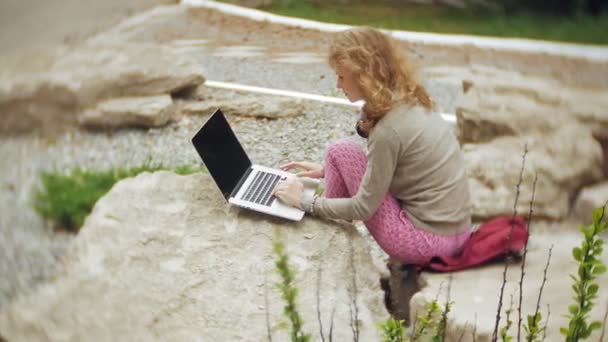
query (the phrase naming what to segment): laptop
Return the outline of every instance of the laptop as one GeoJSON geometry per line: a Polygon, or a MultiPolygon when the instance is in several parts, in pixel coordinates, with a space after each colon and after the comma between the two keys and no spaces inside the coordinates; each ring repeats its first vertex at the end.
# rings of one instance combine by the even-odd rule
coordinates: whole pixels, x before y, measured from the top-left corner
{"type": "MultiPolygon", "coordinates": [[[[231,204],[248,209],[296,221],[301,220],[304,215],[304,211],[298,208],[287,206],[271,194],[278,181],[283,179],[292,174],[285,171],[253,164],[242,147],[221,109],[217,109],[203,125],[192,139],[192,143],[225,199],[231,204]]],[[[304,191],[313,194],[318,184],[317,180],[308,179],[304,182],[305,186],[304,191]]]]}

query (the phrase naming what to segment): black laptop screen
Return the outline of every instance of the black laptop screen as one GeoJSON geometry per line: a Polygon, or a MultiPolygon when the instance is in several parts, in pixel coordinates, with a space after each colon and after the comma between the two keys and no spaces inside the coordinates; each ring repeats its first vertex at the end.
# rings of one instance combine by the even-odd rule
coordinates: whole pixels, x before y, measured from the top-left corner
{"type": "Polygon", "coordinates": [[[192,139],[193,144],[208,170],[220,189],[226,199],[228,199],[232,191],[237,185],[240,179],[251,166],[251,162],[248,157],[230,126],[223,113],[218,108],[192,139]]]}

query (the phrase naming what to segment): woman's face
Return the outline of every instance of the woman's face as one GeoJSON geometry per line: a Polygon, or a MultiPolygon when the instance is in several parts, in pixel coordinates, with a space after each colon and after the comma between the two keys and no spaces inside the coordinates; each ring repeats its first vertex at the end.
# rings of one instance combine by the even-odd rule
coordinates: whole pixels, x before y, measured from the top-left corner
{"type": "Polygon", "coordinates": [[[337,77],[337,88],[341,89],[350,102],[355,102],[363,99],[362,94],[356,81],[356,78],[353,73],[347,71],[341,68],[336,68],[335,72],[337,77]]]}

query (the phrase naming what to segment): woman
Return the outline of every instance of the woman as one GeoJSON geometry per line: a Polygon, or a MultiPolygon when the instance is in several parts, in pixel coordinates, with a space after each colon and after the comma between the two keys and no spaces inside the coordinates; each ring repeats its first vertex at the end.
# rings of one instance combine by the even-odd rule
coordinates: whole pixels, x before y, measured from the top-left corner
{"type": "Polygon", "coordinates": [[[391,39],[380,31],[370,28],[355,28],[337,34],[330,48],[329,62],[337,77],[337,85],[351,102],[363,100],[362,117],[357,124],[357,133],[367,138],[368,156],[353,142],[341,141],[333,143],[328,147],[324,167],[310,162],[292,162],[282,166],[283,170],[304,169],[297,175],[325,179],[326,189],[323,197],[305,198],[303,194],[303,184],[294,177],[281,182],[275,188],[274,195],[287,204],[299,207],[313,214],[330,218],[349,220],[362,220],[381,248],[391,257],[405,264],[425,265],[433,256],[451,256],[459,251],[470,235],[470,199],[462,154],[453,130],[433,109],[432,101],[423,87],[418,83],[408,62],[402,57],[391,39]]]}

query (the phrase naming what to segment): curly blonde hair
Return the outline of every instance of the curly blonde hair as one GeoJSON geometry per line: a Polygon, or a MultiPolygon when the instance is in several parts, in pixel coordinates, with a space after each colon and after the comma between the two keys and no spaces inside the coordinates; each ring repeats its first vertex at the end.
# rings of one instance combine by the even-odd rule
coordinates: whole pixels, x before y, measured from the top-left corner
{"type": "Polygon", "coordinates": [[[366,133],[398,102],[404,102],[411,105],[421,105],[428,110],[433,109],[433,102],[424,88],[417,80],[413,66],[401,54],[390,37],[378,30],[368,27],[359,27],[337,33],[330,47],[329,54],[329,64],[334,70],[340,68],[353,74],[358,84],[366,103],[363,108],[366,118],[359,127],[366,133]]]}

